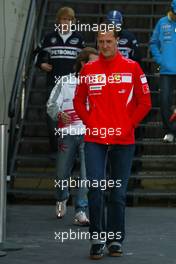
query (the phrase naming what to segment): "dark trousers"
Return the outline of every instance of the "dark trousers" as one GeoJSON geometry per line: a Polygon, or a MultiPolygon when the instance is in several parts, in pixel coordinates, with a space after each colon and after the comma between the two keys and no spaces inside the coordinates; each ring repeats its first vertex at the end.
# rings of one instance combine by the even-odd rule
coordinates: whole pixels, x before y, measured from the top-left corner
{"type": "Polygon", "coordinates": [[[50,148],[51,152],[57,152],[58,150],[58,139],[56,135],[55,134],[55,127],[57,130],[57,122],[52,120],[48,114],[47,117],[47,126],[49,138],[50,148]]]}
{"type": "Polygon", "coordinates": [[[176,122],[170,122],[169,119],[171,116],[173,112],[173,104],[176,104],[176,102],[174,102],[174,90],[176,87],[176,75],[161,75],[160,78],[160,101],[161,115],[163,123],[163,127],[164,127],[166,133],[171,133],[175,135],[176,135],[176,122]]]}
{"type": "Polygon", "coordinates": [[[125,215],[126,193],[129,176],[130,176],[132,161],[134,155],[135,145],[114,145],[109,146],[102,144],[87,142],[85,144],[85,155],[86,169],[87,181],[88,179],[90,184],[94,179],[99,183],[98,187],[89,186],[88,197],[89,212],[90,222],[90,229],[89,229],[92,240],[95,233],[100,234],[100,235],[96,241],[96,243],[101,243],[101,233],[106,231],[107,235],[106,244],[116,241],[121,243],[124,239],[125,235],[125,215]],[[106,165],[107,155],[109,155],[110,165],[110,171],[109,180],[111,179],[115,183],[115,187],[109,187],[109,196],[107,206],[107,217],[105,217],[105,191],[100,182],[106,179],[106,165]],[[111,233],[112,235],[110,239],[108,236],[111,233]],[[117,183],[121,182],[121,187],[117,183]]]}

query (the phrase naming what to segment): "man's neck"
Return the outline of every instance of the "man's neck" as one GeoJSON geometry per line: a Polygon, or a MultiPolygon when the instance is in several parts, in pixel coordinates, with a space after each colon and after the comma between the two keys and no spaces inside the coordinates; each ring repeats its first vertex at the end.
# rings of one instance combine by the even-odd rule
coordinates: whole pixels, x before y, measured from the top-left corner
{"type": "Polygon", "coordinates": [[[100,53],[103,59],[107,61],[111,61],[112,60],[116,57],[117,53],[117,51],[114,55],[110,56],[107,57],[102,54],[103,53],[100,53]]]}
{"type": "Polygon", "coordinates": [[[58,32],[62,35],[66,35],[70,34],[70,31],[60,31],[58,32]]]}

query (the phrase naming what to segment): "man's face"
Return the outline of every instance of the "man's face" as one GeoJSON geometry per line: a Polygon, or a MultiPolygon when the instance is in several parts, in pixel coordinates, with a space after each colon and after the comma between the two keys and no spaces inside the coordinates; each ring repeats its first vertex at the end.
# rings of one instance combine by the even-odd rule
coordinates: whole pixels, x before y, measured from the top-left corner
{"type": "Polygon", "coordinates": [[[70,17],[66,16],[62,16],[59,21],[59,23],[61,26],[61,33],[64,33],[62,34],[67,33],[70,31],[70,27],[72,23],[72,19],[70,17]]]}
{"type": "Polygon", "coordinates": [[[101,30],[98,34],[97,40],[99,51],[103,54],[106,59],[113,57],[116,53],[117,49],[117,40],[114,35],[114,33],[113,31],[101,32],[101,30]]]}

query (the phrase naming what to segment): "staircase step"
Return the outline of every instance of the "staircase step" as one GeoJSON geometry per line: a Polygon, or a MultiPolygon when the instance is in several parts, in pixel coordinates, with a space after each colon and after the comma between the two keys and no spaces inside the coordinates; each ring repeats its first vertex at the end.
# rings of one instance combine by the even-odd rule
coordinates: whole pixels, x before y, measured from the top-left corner
{"type": "Polygon", "coordinates": [[[25,142],[26,143],[30,143],[41,144],[45,144],[49,143],[49,138],[47,137],[24,137],[21,139],[21,143],[25,142]]]}
{"type": "Polygon", "coordinates": [[[163,124],[162,122],[156,122],[150,121],[152,122],[142,123],[139,125],[142,127],[147,127],[158,128],[162,128],[163,124]]]}
{"type": "MultiPolygon", "coordinates": [[[[172,191],[156,190],[148,191],[150,190],[145,191],[147,190],[134,189],[134,191],[128,191],[127,194],[128,197],[148,198],[160,198],[175,199],[176,197],[176,192],[172,191]]],[[[26,196],[31,195],[32,198],[35,195],[40,196],[41,194],[42,198],[44,196],[50,196],[54,198],[54,192],[53,190],[43,189],[38,189],[40,188],[34,189],[27,189],[23,188],[19,189],[16,188],[12,189],[7,189],[7,193],[10,194],[15,194],[22,195],[26,196]]]]}
{"type": "Polygon", "coordinates": [[[142,172],[138,172],[140,173],[137,175],[142,176],[143,176],[147,175],[152,176],[154,177],[159,175],[163,177],[168,176],[166,175],[176,176],[175,170],[171,170],[167,171],[168,170],[154,171],[150,170],[146,170],[142,172]]]}
{"type": "MultiPolygon", "coordinates": [[[[176,155],[144,155],[140,157],[134,157],[134,160],[148,161],[153,162],[162,162],[164,161],[168,163],[171,162],[175,162],[176,158],[176,155]]],[[[28,155],[18,155],[16,156],[16,160],[27,160],[44,161],[49,160],[52,158],[48,155],[50,154],[40,155],[30,154],[28,155]]]]}
{"type": "MultiPolygon", "coordinates": [[[[149,173],[143,172],[139,172],[139,174],[132,174],[130,177],[130,179],[134,179],[143,180],[143,179],[150,180],[159,180],[157,179],[168,180],[172,179],[174,180],[176,179],[176,175],[175,171],[171,173],[170,171],[166,172],[162,173],[164,172],[152,171],[154,172],[147,172],[149,173]]],[[[35,171],[37,172],[23,171],[14,172],[10,175],[19,178],[40,178],[55,178],[55,171],[53,168],[53,171],[43,172],[35,171]]],[[[74,174],[79,174],[79,172],[78,172],[74,174]]]]}
{"type": "Polygon", "coordinates": [[[176,158],[176,155],[144,155],[140,157],[134,157],[134,160],[140,160],[146,162],[155,162],[153,163],[160,162],[171,163],[175,162],[176,158]]]}
{"type": "MultiPolygon", "coordinates": [[[[161,1],[153,0],[139,0],[137,1],[131,1],[133,5],[150,5],[148,6],[155,5],[170,5],[170,1],[165,0],[161,1]]],[[[108,5],[112,4],[119,5],[129,5],[129,1],[127,1],[119,0],[117,3],[117,0],[108,0],[108,5]]],[[[107,0],[86,0],[86,4],[107,4],[107,0]]],[[[66,5],[66,3],[72,3],[77,4],[81,3],[85,4],[85,0],[75,0],[73,1],[69,0],[65,0],[63,1],[66,5]]],[[[52,4],[58,4],[58,1],[56,0],[52,0],[52,4]]]]}
{"type": "Polygon", "coordinates": [[[46,109],[46,104],[42,105],[33,104],[35,105],[29,104],[28,107],[28,109],[44,109],[42,110],[46,109]]]}
{"type": "Polygon", "coordinates": [[[136,174],[138,175],[132,174],[130,177],[130,179],[134,179],[141,180],[145,179],[146,180],[156,180],[160,179],[165,180],[172,180],[170,179],[174,180],[172,179],[176,180],[176,173],[173,175],[164,175],[163,177],[162,173],[160,176],[159,174],[154,176],[155,175],[142,175],[138,174],[140,175],[136,174]]]}
{"type": "Polygon", "coordinates": [[[30,126],[28,127],[34,126],[38,126],[36,127],[42,126],[46,127],[47,126],[46,122],[37,122],[39,121],[35,122],[37,121],[33,122],[24,121],[24,126],[30,126]]]}
{"type": "MultiPolygon", "coordinates": [[[[143,127],[155,127],[159,128],[157,127],[162,127],[162,122],[154,122],[150,121],[152,122],[144,123],[139,124],[143,127]]],[[[46,126],[46,123],[44,122],[32,122],[24,121],[24,125],[27,126],[32,126],[30,125],[35,126],[46,126]]]]}
{"type": "MultiPolygon", "coordinates": [[[[127,194],[128,198],[129,196],[141,198],[160,198],[175,199],[176,197],[176,192],[172,191],[171,192],[165,191],[157,191],[159,190],[151,191],[136,190],[132,191],[128,191],[127,194]]],[[[17,189],[13,188],[15,189],[8,189],[7,192],[9,194],[18,194],[26,196],[31,195],[32,198],[34,195],[41,196],[50,196],[54,198],[54,192],[53,190],[41,189],[17,189]]]]}
{"type": "MultiPolygon", "coordinates": [[[[106,14],[102,13],[99,13],[97,17],[97,13],[77,13],[77,17],[78,17],[77,21],[78,21],[77,25],[77,29],[80,31],[84,32],[85,28],[86,27],[87,32],[90,32],[87,30],[87,26],[86,26],[82,26],[85,25],[90,24],[90,28],[92,24],[99,24],[99,18],[106,20],[106,14]],[[90,22],[91,23],[87,23],[87,18],[89,18],[90,22]]],[[[130,25],[130,23],[131,21],[134,25],[136,21],[137,20],[142,19],[141,24],[138,24],[137,30],[139,28],[137,31],[143,31],[143,29],[147,30],[150,25],[150,21],[154,19],[153,18],[154,16],[150,14],[126,14],[123,16],[126,22],[126,24],[130,25]]],[[[48,13],[47,18],[48,22],[47,25],[48,29],[49,27],[52,28],[55,24],[55,15],[52,16],[50,13],[48,13]]],[[[159,19],[164,15],[157,14],[155,17],[155,19],[159,19]]],[[[131,32],[131,27],[129,26],[130,30],[131,32]]],[[[135,30],[134,28],[134,32],[136,32],[136,28],[135,30]]],[[[149,31],[144,31],[147,32],[149,31]]]]}
{"type": "Polygon", "coordinates": [[[30,195],[31,197],[35,196],[39,197],[37,196],[43,196],[41,197],[45,196],[55,198],[55,194],[53,190],[43,189],[38,189],[40,188],[34,189],[27,189],[23,188],[19,189],[21,188],[16,189],[18,188],[15,188],[11,189],[7,189],[7,194],[14,194],[28,196],[30,195]]]}
{"type": "Polygon", "coordinates": [[[55,168],[56,164],[56,158],[52,155],[48,153],[49,154],[19,154],[15,157],[16,163],[17,168],[34,167],[37,168],[42,166],[47,169],[50,168],[55,168]]]}
{"type": "Polygon", "coordinates": [[[167,148],[172,146],[176,146],[176,142],[175,141],[170,143],[167,143],[162,140],[163,139],[155,138],[145,138],[141,140],[136,140],[136,144],[149,146],[152,145],[163,146],[167,148]]]}
{"type": "Polygon", "coordinates": [[[31,93],[46,93],[46,89],[42,88],[43,89],[36,88],[38,89],[34,88],[32,90],[31,88],[31,93]]]}
{"type": "Polygon", "coordinates": [[[39,178],[37,179],[42,178],[55,178],[55,171],[51,172],[13,172],[11,175],[18,178],[36,178],[34,179],[39,178]]]}
{"type": "MultiPolygon", "coordinates": [[[[145,145],[160,145],[168,147],[172,146],[176,146],[176,142],[175,141],[170,143],[165,143],[162,139],[156,138],[145,138],[141,140],[136,140],[136,144],[145,145]]],[[[26,143],[33,143],[40,144],[42,143],[47,144],[49,141],[48,137],[24,137],[21,139],[21,143],[25,142],[26,143]]]]}
{"type": "Polygon", "coordinates": [[[170,198],[175,199],[176,197],[176,191],[156,190],[147,190],[135,189],[132,191],[128,191],[127,194],[128,196],[145,198],[168,198],[166,199],[170,198]]]}
{"type": "Polygon", "coordinates": [[[51,158],[49,154],[48,155],[46,154],[37,155],[33,154],[28,154],[30,155],[18,155],[16,156],[16,160],[23,160],[21,161],[26,160],[42,161],[46,161],[51,160],[51,158]]]}

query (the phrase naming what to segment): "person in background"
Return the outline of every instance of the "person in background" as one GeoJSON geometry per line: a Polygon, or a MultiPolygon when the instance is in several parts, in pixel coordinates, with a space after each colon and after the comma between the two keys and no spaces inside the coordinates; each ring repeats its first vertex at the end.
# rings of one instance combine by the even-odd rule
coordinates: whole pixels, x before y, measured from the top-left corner
{"type": "MultiPolygon", "coordinates": [[[[64,76],[58,81],[51,94],[47,103],[47,111],[50,116],[53,120],[58,120],[58,127],[60,132],[58,149],[57,168],[57,182],[60,181],[60,185],[66,181],[69,182],[69,178],[71,175],[71,170],[72,170],[77,153],[79,154],[80,164],[80,176],[79,180],[86,180],[85,164],[84,153],[84,142],[83,135],[85,132],[85,128],[82,122],[78,117],[75,112],[73,105],[73,98],[76,86],[79,79],[79,72],[84,64],[90,61],[95,60],[98,56],[97,50],[93,48],[88,47],[83,49],[77,57],[75,69],[76,69],[76,74],[74,73],[70,75],[64,76]]],[[[75,202],[75,214],[74,223],[78,225],[86,225],[90,223],[86,215],[87,201],[87,191],[86,187],[84,183],[82,188],[78,186],[75,202]]],[[[62,218],[66,213],[66,204],[69,197],[69,193],[68,186],[63,188],[57,185],[57,191],[56,214],[57,218],[62,218]]]]}
{"type": "Polygon", "coordinates": [[[107,22],[115,25],[119,25],[121,27],[121,31],[119,33],[118,48],[121,53],[124,57],[129,58],[138,62],[141,63],[141,57],[139,45],[138,41],[134,34],[128,30],[124,28],[124,20],[122,14],[122,13],[117,10],[112,10],[107,13],[106,18],[107,22]]]}
{"type": "MultiPolygon", "coordinates": [[[[75,13],[73,9],[69,7],[62,7],[57,11],[56,18],[56,26],[53,25],[53,30],[44,37],[39,46],[35,51],[36,55],[36,65],[42,70],[47,73],[47,91],[46,100],[48,100],[50,93],[56,82],[59,78],[70,73],[74,72],[73,66],[74,66],[76,59],[81,50],[86,46],[83,39],[79,32],[71,30],[71,26],[75,21],[75,13]]],[[[57,139],[54,133],[54,128],[56,127],[56,123],[52,121],[48,115],[47,117],[47,121],[49,137],[51,149],[53,153],[57,152],[57,139]]]]}
{"type": "Polygon", "coordinates": [[[100,53],[98,60],[84,65],[80,75],[81,82],[77,86],[74,99],[74,107],[77,114],[86,126],[85,141],[85,154],[86,176],[90,183],[88,193],[88,197],[90,224],[89,230],[91,239],[90,259],[101,259],[104,254],[105,242],[108,248],[110,257],[123,256],[122,243],[125,237],[125,209],[126,193],[132,162],[135,146],[134,130],[142,119],[147,115],[151,107],[150,91],[144,74],[138,63],[129,59],[123,57],[117,49],[118,33],[116,30],[108,30],[109,27],[107,23],[106,31],[98,31],[97,42],[100,53]],[[106,180],[106,175],[105,171],[107,156],[108,154],[111,165],[111,185],[107,180],[107,186],[109,190],[109,197],[107,205],[107,214],[105,219],[105,201],[104,197],[105,191],[101,186],[102,182],[106,180]],[[97,184],[95,188],[93,184],[95,180],[97,184]],[[87,108],[87,100],[89,103],[89,108],[87,108]]]}
{"type": "Polygon", "coordinates": [[[176,87],[176,0],[171,1],[171,8],[167,15],[161,18],[157,23],[154,29],[150,42],[150,49],[153,57],[155,61],[159,66],[160,70],[160,104],[161,114],[163,125],[165,131],[165,135],[163,139],[166,142],[173,142],[176,135],[176,122],[173,122],[173,116],[172,118],[173,113],[174,95],[174,90],[176,87]]]}

